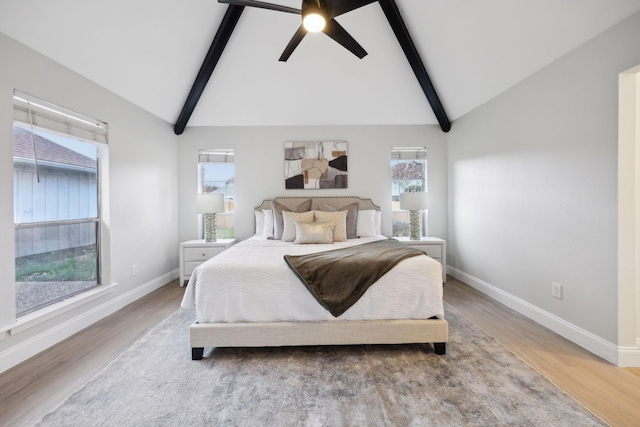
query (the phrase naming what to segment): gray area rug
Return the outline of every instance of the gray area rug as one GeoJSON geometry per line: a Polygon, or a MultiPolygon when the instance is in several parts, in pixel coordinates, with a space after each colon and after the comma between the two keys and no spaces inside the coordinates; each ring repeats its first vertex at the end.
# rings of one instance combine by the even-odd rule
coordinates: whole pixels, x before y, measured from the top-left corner
{"type": "Polygon", "coordinates": [[[445,356],[436,356],[430,344],[418,345],[301,347],[277,348],[206,349],[203,361],[191,361],[188,340],[188,328],[194,318],[194,311],[181,309],[141,339],[36,425],[45,426],[584,426],[607,425],[454,309],[447,305],[446,314],[450,327],[450,339],[445,356]]]}

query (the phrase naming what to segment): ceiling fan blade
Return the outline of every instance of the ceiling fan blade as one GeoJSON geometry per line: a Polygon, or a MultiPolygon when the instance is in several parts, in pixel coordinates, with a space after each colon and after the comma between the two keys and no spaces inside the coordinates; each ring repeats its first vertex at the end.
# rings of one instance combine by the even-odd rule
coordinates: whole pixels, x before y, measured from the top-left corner
{"type": "Polygon", "coordinates": [[[307,30],[301,25],[288,44],[279,59],[279,61],[286,62],[290,56],[304,37],[307,33],[307,30]]]}
{"type": "Polygon", "coordinates": [[[218,0],[219,3],[241,6],[246,6],[259,8],[278,11],[296,14],[301,14],[301,10],[295,8],[253,0],[218,0]]]}
{"type": "Polygon", "coordinates": [[[327,10],[329,11],[329,17],[334,18],[332,17],[338,16],[351,11],[375,2],[376,0],[325,0],[327,10]]]}
{"type": "Polygon", "coordinates": [[[333,19],[329,19],[323,32],[355,55],[361,59],[368,54],[362,47],[338,22],[333,19]]]}

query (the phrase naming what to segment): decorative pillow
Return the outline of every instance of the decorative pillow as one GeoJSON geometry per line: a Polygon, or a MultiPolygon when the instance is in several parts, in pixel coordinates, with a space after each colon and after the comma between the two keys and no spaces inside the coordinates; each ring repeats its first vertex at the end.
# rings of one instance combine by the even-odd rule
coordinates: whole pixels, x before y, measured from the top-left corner
{"type": "Polygon", "coordinates": [[[357,232],[357,224],[358,202],[354,203],[344,206],[339,209],[333,207],[324,202],[320,202],[319,207],[320,210],[329,212],[340,211],[347,211],[346,226],[347,238],[351,239],[358,237],[357,232]]]}
{"type": "Polygon", "coordinates": [[[381,228],[381,211],[374,211],[374,219],[375,235],[382,235],[381,228]]]}
{"type": "Polygon", "coordinates": [[[375,210],[359,210],[357,218],[357,233],[358,237],[367,237],[376,236],[375,219],[375,210]]]}
{"type": "Polygon", "coordinates": [[[294,243],[299,244],[329,244],[333,243],[333,223],[329,222],[315,222],[305,223],[295,222],[296,236],[294,243]]]}
{"type": "Polygon", "coordinates": [[[264,227],[265,215],[263,211],[259,210],[255,210],[254,213],[255,235],[258,236],[263,236],[264,231],[264,227]]]}
{"type": "Polygon", "coordinates": [[[283,229],[284,226],[283,221],[282,211],[301,212],[306,212],[311,210],[311,198],[306,201],[301,203],[297,206],[291,209],[275,201],[272,202],[273,218],[274,229],[272,238],[279,241],[282,237],[283,229]]]}
{"type": "Polygon", "coordinates": [[[282,242],[293,242],[296,238],[296,229],[295,224],[296,222],[303,223],[309,223],[314,221],[314,211],[298,213],[286,211],[282,211],[283,219],[283,227],[282,242]]]}
{"type": "Polygon", "coordinates": [[[315,216],[318,221],[324,221],[333,223],[334,227],[333,238],[335,242],[342,242],[347,240],[346,227],[346,221],[347,211],[326,212],[320,211],[315,211],[315,216]]]}
{"type": "Polygon", "coordinates": [[[273,238],[274,226],[273,218],[273,214],[272,210],[263,210],[264,218],[264,224],[262,234],[262,236],[271,239],[273,238]]]}

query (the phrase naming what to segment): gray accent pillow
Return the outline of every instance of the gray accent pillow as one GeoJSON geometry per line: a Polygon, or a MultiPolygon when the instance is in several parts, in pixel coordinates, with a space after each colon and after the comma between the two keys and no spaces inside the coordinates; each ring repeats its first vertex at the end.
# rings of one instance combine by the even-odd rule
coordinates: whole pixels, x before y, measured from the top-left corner
{"type": "Polygon", "coordinates": [[[274,230],[272,239],[277,240],[281,240],[284,229],[284,225],[283,220],[282,211],[288,211],[297,213],[311,211],[311,206],[312,200],[308,199],[307,201],[301,203],[295,207],[291,209],[275,201],[272,202],[272,208],[274,221],[274,230]]]}
{"type": "Polygon", "coordinates": [[[357,202],[344,206],[341,208],[337,209],[329,205],[325,202],[321,202],[319,205],[319,210],[327,212],[340,211],[347,211],[346,225],[347,237],[348,239],[352,239],[357,238],[357,226],[358,206],[357,202]]]}

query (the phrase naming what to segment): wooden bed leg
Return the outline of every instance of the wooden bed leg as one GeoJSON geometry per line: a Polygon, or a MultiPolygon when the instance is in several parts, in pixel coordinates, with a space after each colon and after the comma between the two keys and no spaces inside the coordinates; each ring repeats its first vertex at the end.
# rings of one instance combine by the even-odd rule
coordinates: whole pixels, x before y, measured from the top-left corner
{"type": "Polygon", "coordinates": [[[199,347],[197,348],[192,348],[192,360],[201,360],[203,357],[204,348],[203,347],[199,347]]]}
{"type": "Polygon", "coordinates": [[[446,343],[442,342],[444,343],[433,343],[435,354],[439,355],[443,355],[446,354],[446,343]]]}

